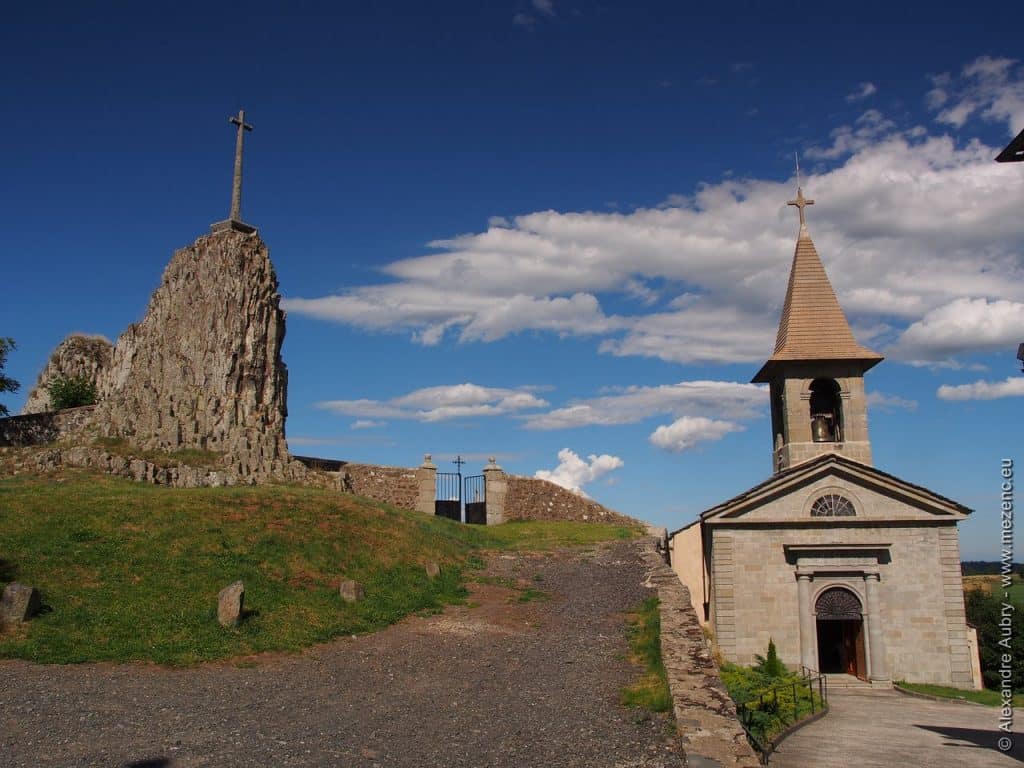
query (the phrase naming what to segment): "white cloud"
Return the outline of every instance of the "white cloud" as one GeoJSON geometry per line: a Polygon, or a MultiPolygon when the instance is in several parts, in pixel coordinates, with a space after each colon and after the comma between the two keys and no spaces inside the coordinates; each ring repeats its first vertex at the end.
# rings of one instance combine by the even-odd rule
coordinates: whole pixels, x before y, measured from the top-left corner
{"type": "Polygon", "coordinates": [[[667,451],[678,453],[694,447],[697,443],[719,440],[729,433],[743,430],[742,426],[729,421],[715,420],[700,416],[684,416],[669,425],[659,426],[649,437],[649,441],[655,446],[667,451]]]}
{"type": "Polygon", "coordinates": [[[501,416],[529,409],[547,407],[548,403],[532,393],[533,387],[513,389],[485,387],[470,383],[445,385],[420,389],[403,396],[385,401],[366,399],[325,401],[317,403],[317,407],[340,415],[354,416],[359,418],[352,428],[362,421],[363,426],[378,425],[372,419],[399,419],[435,422],[461,418],[501,416]]]}
{"type": "Polygon", "coordinates": [[[1003,348],[1011,349],[1019,342],[1024,324],[1024,303],[1005,300],[989,301],[983,298],[974,299],[962,298],[927,312],[922,319],[910,325],[903,334],[898,344],[891,350],[891,354],[907,361],[918,363],[947,358],[971,352],[990,352],[1003,348]]]}
{"type": "Polygon", "coordinates": [[[991,400],[1005,397],[1024,396],[1024,375],[1023,376],[1009,377],[1004,381],[998,382],[992,382],[981,380],[968,384],[954,386],[950,385],[943,385],[938,388],[937,395],[940,399],[950,401],[981,400],[991,400]]]}
{"type": "MultiPolygon", "coordinates": [[[[796,235],[795,213],[786,207],[796,182],[747,178],[702,185],[688,195],[673,195],[661,205],[629,211],[536,212],[492,221],[486,230],[433,241],[429,252],[388,264],[383,280],[332,296],[285,299],[286,310],[371,330],[407,333],[416,344],[490,343],[524,331],[590,338],[606,354],[648,356],[674,362],[759,363],[770,353],[796,235]]],[[[920,125],[900,126],[878,110],[867,110],[851,125],[836,129],[826,146],[806,150],[824,164],[804,179],[804,191],[818,202],[808,213],[810,230],[853,327],[885,329],[870,342],[899,359],[949,364],[951,357],[992,348],[984,329],[1001,322],[1007,305],[1024,303],[1024,217],[1019,216],[1024,180],[1019,168],[991,162],[998,150],[976,140],[954,139],[920,125]],[[969,310],[951,346],[925,332],[943,311],[969,310]]],[[[978,113],[993,118],[1014,112],[987,84],[998,79],[1012,95],[1024,86],[1015,66],[996,59],[978,59],[958,77],[934,77],[928,99],[938,110],[975,97],[978,113]]]]}
{"type": "Polygon", "coordinates": [[[877,92],[877,88],[872,82],[862,82],[857,87],[857,89],[846,96],[845,100],[850,103],[863,100],[873,95],[877,92]]]}
{"type": "Polygon", "coordinates": [[[1009,135],[1015,135],[1024,128],[1024,81],[1019,76],[1018,61],[1011,59],[982,56],[964,66],[959,76],[955,78],[946,73],[933,79],[933,87],[926,97],[926,103],[932,110],[940,110],[935,119],[961,129],[972,116],[976,115],[989,122],[1006,122],[1009,135]]]}
{"type": "Polygon", "coordinates": [[[539,470],[535,473],[535,477],[548,481],[586,497],[588,495],[582,490],[582,486],[595,480],[624,465],[621,458],[607,454],[597,455],[592,454],[588,457],[588,461],[584,461],[580,456],[568,448],[564,448],[558,452],[559,465],[553,470],[539,470]]]}
{"type": "Polygon", "coordinates": [[[760,415],[767,404],[767,389],[759,385],[717,381],[690,381],[671,385],[651,386],[634,386],[600,397],[575,402],[565,407],[525,417],[525,426],[530,429],[547,430],[596,425],[606,426],[636,423],[656,415],[667,414],[677,417],[710,414],[736,419],[750,419],[760,415]]]}
{"type": "Polygon", "coordinates": [[[915,400],[905,398],[876,391],[868,392],[866,399],[868,406],[885,411],[890,411],[898,409],[908,410],[912,411],[917,409],[918,404],[915,400]]]}
{"type": "Polygon", "coordinates": [[[367,419],[358,419],[349,426],[353,430],[378,428],[386,425],[386,422],[382,421],[367,419]]]}
{"type": "Polygon", "coordinates": [[[554,16],[555,12],[554,5],[552,0],[532,0],[532,5],[534,9],[543,14],[549,16],[554,16]]]}
{"type": "Polygon", "coordinates": [[[515,25],[528,27],[534,25],[536,21],[534,17],[528,14],[520,12],[518,12],[513,16],[512,23],[515,25]]]}

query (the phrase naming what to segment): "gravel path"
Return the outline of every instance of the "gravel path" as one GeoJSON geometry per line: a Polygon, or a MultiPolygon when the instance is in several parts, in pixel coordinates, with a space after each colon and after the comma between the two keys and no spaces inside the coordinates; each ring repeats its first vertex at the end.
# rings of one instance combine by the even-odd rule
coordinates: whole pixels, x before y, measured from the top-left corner
{"type": "Polygon", "coordinates": [[[687,765],[667,720],[627,709],[618,704],[619,689],[640,674],[625,658],[624,615],[651,593],[640,584],[645,574],[634,543],[617,543],[586,553],[493,556],[486,569],[492,583],[473,584],[471,602],[431,617],[414,617],[375,635],[335,641],[297,656],[263,657],[250,661],[175,670],[146,665],[37,666],[21,662],[0,662],[0,766],[132,766],[156,768],[255,766],[480,767],[581,766],[589,768],[667,768],[687,765]],[[520,592],[502,585],[507,577],[545,592],[550,599],[518,602],[520,592]]]}

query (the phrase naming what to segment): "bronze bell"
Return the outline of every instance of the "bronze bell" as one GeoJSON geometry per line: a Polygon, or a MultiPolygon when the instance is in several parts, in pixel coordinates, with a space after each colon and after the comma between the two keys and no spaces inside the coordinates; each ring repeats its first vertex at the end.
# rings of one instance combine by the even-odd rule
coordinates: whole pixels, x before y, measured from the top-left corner
{"type": "Polygon", "coordinates": [[[817,414],[812,417],[811,431],[812,433],[812,438],[814,442],[827,442],[832,440],[831,430],[827,416],[823,414],[817,414]]]}

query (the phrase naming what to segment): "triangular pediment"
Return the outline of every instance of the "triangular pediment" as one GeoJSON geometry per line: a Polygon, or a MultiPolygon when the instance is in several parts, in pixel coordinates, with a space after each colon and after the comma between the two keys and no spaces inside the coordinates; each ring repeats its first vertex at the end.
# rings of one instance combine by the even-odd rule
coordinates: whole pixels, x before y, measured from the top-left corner
{"type": "Polygon", "coordinates": [[[725,502],[702,513],[701,520],[708,525],[749,524],[786,524],[803,523],[817,525],[884,523],[920,521],[962,520],[971,512],[969,508],[936,493],[865,464],[834,454],[827,454],[777,473],[766,481],[725,502]],[[854,514],[848,516],[812,515],[812,507],[818,499],[827,495],[841,496],[852,505],[854,514]]]}

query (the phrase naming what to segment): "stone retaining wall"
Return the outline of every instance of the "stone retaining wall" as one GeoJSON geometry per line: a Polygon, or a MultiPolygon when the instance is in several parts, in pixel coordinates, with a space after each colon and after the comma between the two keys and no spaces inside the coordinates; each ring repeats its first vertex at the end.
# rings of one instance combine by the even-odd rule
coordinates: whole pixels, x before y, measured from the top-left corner
{"type": "Polygon", "coordinates": [[[419,497],[419,486],[418,469],[347,463],[341,469],[342,486],[346,491],[407,510],[416,510],[419,497]]]}
{"type": "Polygon", "coordinates": [[[76,408],[70,408],[58,411],[40,412],[4,418],[0,419],[0,446],[10,446],[15,447],[43,445],[71,435],[81,431],[91,421],[95,406],[84,406],[76,408]]]}
{"type": "Polygon", "coordinates": [[[749,743],[737,717],[735,706],[722,682],[710,649],[690,600],[689,592],[657,551],[655,538],[643,542],[643,557],[650,570],[647,577],[647,585],[657,588],[660,605],[662,654],[668,677],[678,731],[690,765],[715,765],[724,768],[758,768],[760,762],[749,743]]]}
{"type": "Polygon", "coordinates": [[[635,525],[639,521],[608,509],[592,500],[545,480],[519,476],[507,475],[507,487],[504,503],[504,520],[533,520],[602,522],[635,525]]]}

